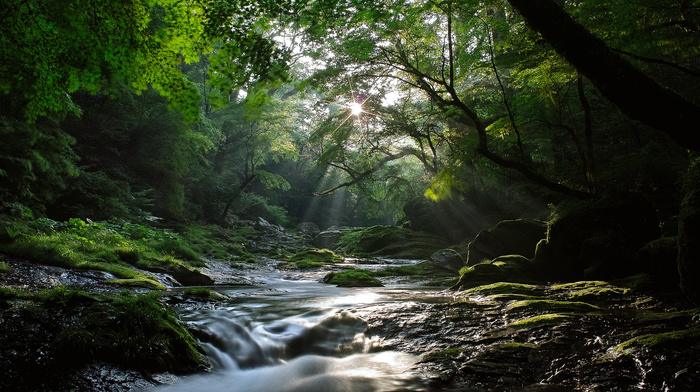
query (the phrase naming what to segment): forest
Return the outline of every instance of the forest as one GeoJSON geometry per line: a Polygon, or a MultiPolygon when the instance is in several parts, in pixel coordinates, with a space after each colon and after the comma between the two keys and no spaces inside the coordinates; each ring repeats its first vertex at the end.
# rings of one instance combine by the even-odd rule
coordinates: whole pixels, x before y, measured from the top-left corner
{"type": "Polygon", "coordinates": [[[292,391],[686,391],[700,388],[700,1],[694,0],[193,0],[3,0],[0,10],[0,344],[0,389],[69,391],[179,390],[292,391]],[[339,305],[315,305],[322,318],[300,304],[318,296],[339,305]],[[385,368],[366,367],[384,352],[398,357],[385,368]],[[312,359],[323,362],[323,371],[311,378],[312,359]],[[334,368],[356,368],[358,375],[335,374],[334,368]],[[299,314],[304,326],[292,327],[291,314],[299,314]],[[291,282],[308,285],[309,297],[291,282]]]}

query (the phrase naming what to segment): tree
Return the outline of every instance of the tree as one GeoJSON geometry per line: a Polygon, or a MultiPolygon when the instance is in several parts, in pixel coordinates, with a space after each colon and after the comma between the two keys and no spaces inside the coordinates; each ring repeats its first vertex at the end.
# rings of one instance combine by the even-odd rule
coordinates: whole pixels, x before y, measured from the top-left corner
{"type": "Polygon", "coordinates": [[[198,117],[197,94],[178,68],[181,62],[195,62],[208,45],[203,35],[202,7],[193,2],[137,0],[95,1],[81,0],[60,1],[52,0],[33,0],[27,1],[9,0],[4,3],[0,18],[0,89],[3,106],[22,112],[25,119],[31,122],[53,113],[79,113],[80,109],[73,104],[70,94],[80,89],[95,93],[104,88],[103,82],[123,81],[139,92],[151,85],[169,99],[172,105],[183,111],[190,120],[198,117]]]}
{"type": "MultiPolygon", "coordinates": [[[[530,26],[541,34],[546,41],[554,47],[557,52],[570,62],[607,98],[631,118],[642,122],[665,133],[680,145],[693,150],[700,150],[700,140],[697,136],[700,131],[700,107],[672,90],[663,86],[632,65],[616,52],[578,23],[554,0],[507,0],[518,12],[524,16],[530,26]]],[[[698,14],[695,19],[686,20],[697,34],[698,14]]],[[[678,5],[678,9],[691,6],[689,1],[678,5]]]]}

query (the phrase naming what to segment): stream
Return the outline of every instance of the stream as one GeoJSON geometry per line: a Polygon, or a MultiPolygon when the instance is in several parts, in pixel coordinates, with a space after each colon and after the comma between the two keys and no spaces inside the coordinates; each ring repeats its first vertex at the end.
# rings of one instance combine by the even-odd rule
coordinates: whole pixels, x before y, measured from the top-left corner
{"type": "MultiPolygon", "coordinates": [[[[247,277],[258,284],[251,286],[222,286],[214,289],[228,299],[215,307],[207,308],[181,306],[179,310],[182,319],[191,326],[210,359],[213,369],[211,374],[187,377],[181,383],[154,389],[159,392],[174,391],[320,391],[333,392],[354,391],[427,391],[424,379],[414,368],[420,356],[382,347],[381,336],[367,336],[368,320],[376,314],[389,314],[398,306],[405,306],[407,297],[417,301],[446,296],[437,289],[420,289],[396,283],[377,288],[343,288],[319,282],[328,271],[293,272],[277,270],[275,260],[268,260],[266,267],[247,272],[247,277]]],[[[378,269],[388,264],[397,265],[418,262],[410,260],[377,260],[374,265],[365,263],[357,266],[367,269],[378,269]]],[[[346,268],[355,266],[352,260],[337,267],[346,268]]]]}
{"type": "Polygon", "coordinates": [[[152,392],[317,391],[331,392],[392,391],[496,391],[523,392],[692,391],[700,384],[700,316],[695,310],[677,307],[635,290],[604,282],[579,282],[555,285],[494,284],[460,292],[425,286],[420,282],[383,277],[384,288],[341,288],[319,282],[329,272],[344,268],[376,269],[418,261],[381,259],[347,259],[345,263],[310,271],[301,271],[270,258],[263,263],[246,267],[238,273],[249,284],[212,286],[225,300],[207,303],[183,301],[175,306],[204,348],[214,369],[211,373],[184,377],[177,384],[154,387],[152,392]]]}

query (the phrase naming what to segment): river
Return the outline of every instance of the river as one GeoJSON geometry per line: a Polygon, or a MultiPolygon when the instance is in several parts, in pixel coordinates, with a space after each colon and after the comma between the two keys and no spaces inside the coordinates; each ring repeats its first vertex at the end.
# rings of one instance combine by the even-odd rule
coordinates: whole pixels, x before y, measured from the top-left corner
{"type": "Polygon", "coordinates": [[[629,282],[585,282],[531,285],[501,283],[459,292],[424,286],[424,282],[385,278],[383,288],[341,288],[319,282],[328,271],[356,267],[376,270],[391,264],[417,263],[410,260],[354,259],[320,270],[300,271],[289,265],[270,259],[237,272],[249,285],[212,286],[225,300],[205,304],[185,301],[177,305],[182,320],[188,323],[209,357],[214,369],[211,373],[186,377],[176,384],[153,388],[153,392],[266,392],[453,391],[564,392],[653,391],[691,391],[700,385],[700,318],[698,310],[668,303],[628,286],[629,282]]]}
{"type": "MultiPolygon", "coordinates": [[[[179,309],[182,320],[193,327],[213,366],[213,373],[188,377],[178,384],[154,389],[159,392],[210,391],[278,391],[282,392],[301,391],[347,392],[370,391],[426,391],[425,378],[414,368],[420,356],[383,347],[382,336],[367,336],[368,320],[375,314],[389,314],[398,306],[405,306],[409,297],[411,301],[430,300],[448,295],[439,289],[418,288],[395,282],[376,288],[341,288],[319,282],[327,271],[291,272],[278,269],[274,260],[268,260],[265,267],[246,271],[247,278],[257,283],[251,286],[224,286],[213,288],[227,299],[210,308],[184,306],[179,309]],[[416,290],[424,294],[416,296],[416,290]]],[[[415,263],[411,260],[378,260],[372,265],[363,260],[362,269],[376,269],[388,265],[415,263]]],[[[350,262],[335,266],[342,268],[355,267],[351,258],[350,262]]]]}

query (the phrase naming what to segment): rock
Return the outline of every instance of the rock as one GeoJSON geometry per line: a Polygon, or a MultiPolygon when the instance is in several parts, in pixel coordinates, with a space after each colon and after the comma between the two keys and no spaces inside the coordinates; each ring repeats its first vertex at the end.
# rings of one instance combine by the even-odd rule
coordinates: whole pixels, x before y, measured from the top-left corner
{"type": "Polygon", "coordinates": [[[461,268],[465,266],[464,260],[458,252],[452,249],[442,249],[432,254],[429,259],[430,263],[434,266],[438,268],[444,269],[448,271],[457,273],[461,268]]]}
{"type": "Polygon", "coordinates": [[[214,284],[214,280],[210,277],[197,270],[190,269],[182,265],[177,265],[171,269],[167,269],[159,267],[148,268],[149,271],[163,273],[171,275],[175,280],[184,286],[197,286],[210,285],[214,284]]]}
{"type": "Polygon", "coordinates": [[[678,244],[679,248],[678,261],[678,269],[680,276],[680,287],[684,294],[691,300],[697,304],[700,304],[700,189],[695,189],[687,194],[682,203],[679,221],[679,229],[678,244]]]}
{"type": "Polygon", "coordinates": [[[635,254],[643,246],[660,235],[659,224],[655,209],[640,194],[625,193],[614,195],[608,195],[598,199],[558,205],[554,213],[555,219],[550,223],[546,241],[538,243],[534,261],[549,274],[549,279],[568,281],[580,280],[584,278],[604,280],[618,278],[639,273],[640,269],[635,260],[635,254]]]}
{"type": "Polygon", "coordinates": [[[359,269],[352,269],[336,273],[334,272],[328,273],[322,280],[323,283],[334,284],[340,287],[378,287],[383,286],[382,282],[373,276],[371,271],[359,269]]]}
{"type": "Polygon", "coordinates": [[[297,225],[297,230],[302,234],[308,235],[312,237],[314,237],[320,233],[319,227],[314,223],[312,222],[302,222],[297,225]]]}
{"type": "Polygon", "coordinates": [[[546,226],[545,222],[534,220],[519,219],[515,220],[501,221],[494,228],[482,230],[468,246],[467,265],[471,266],[480,263],[485,259],[490,260],[503,255],[516,254],[531,258],[535,255],[535,251],[538,241],[546,237],[546,226]]]}
{"type": "Polygon", "coordinates": [[[338,230],[333,230],[329,231],[325,231],[321,232],[315,237],[313,242],[314,246],[319,247],[317,248],[333,249],[342,236],[342,232],[338,230]]]}
{"type": "Polygon", "coordinates": [[[499,257],[490,262],[483,263],[472,266],[461,276],[459,282],[452,288],[459,289],[466,289],[498,282],[525,283],[540,283],[541,272],[533,262],[521,255],[509,255],[499,257]]]}

